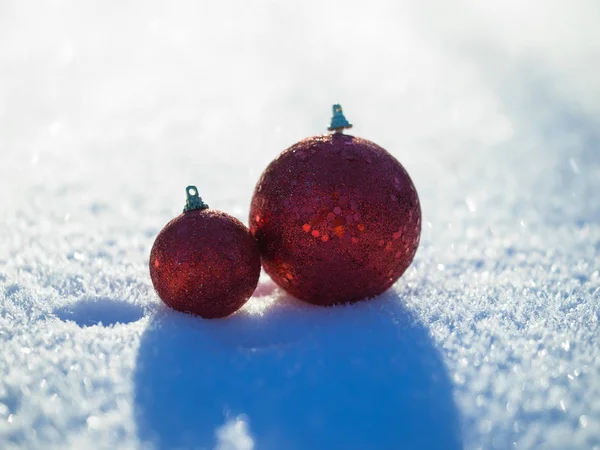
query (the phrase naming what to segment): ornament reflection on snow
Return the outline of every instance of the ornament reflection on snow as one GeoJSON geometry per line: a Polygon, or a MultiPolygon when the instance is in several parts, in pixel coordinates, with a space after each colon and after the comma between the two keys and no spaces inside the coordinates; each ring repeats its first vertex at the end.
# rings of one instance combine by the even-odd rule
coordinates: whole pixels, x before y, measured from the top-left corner
{"type": "Polygon", "coordinates": [[[260,273],[260,256],[255,242],[249,231],[239,220],[222,212],[210,209],[201,199],[195,186],[188,186],[186,190],[187,194],[187,202],[183,213],[169,222],[159,233],[152,248],[149,262],[151,278],[156,291],[165,304],[174,309],[207,318],[218,318],[227,316],[238,310],[251,296],[256,287],[260,273]]]}
{"type": "Polygon", "coordinates": [[[421,228],[421,212],[417,192],[406,170],[394,157],[381,147],[367,140],[343,134],[343,130],[352,127],[344,116],[340,105],[334,105],[330,128],[331,134],[306,138],[281,153],[265,170],[258,181],[251,203],[250,218],[250,230],[258,242],[264,269],[279,286],[299,299],[318,305],[330,305],[357,301],[375,296],[387,290],[405,271],[411,263],[418,247],[421,228]]]}

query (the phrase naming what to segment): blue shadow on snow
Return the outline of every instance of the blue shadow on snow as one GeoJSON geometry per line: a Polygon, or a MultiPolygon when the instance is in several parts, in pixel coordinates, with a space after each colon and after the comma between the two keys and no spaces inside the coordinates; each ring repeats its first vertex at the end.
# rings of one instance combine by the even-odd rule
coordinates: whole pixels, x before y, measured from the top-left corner
{"type": "Polygon", "coordinates": [[[54,311],[57,317],[64,321],[73,321],[81,327],[86,327],[100,324],[104,326],[112,326],[116,324],[127,324],[139,320],[145,315],[142,307],[122,301],[104,297],[86,297],[68,305],[60,308],[54,311]]]}
{"type": "Polygon", "coordinates": [[[256,449],[288,450],[351,449],[460,449],[462,445],[458,412],[452,397],[452,387],[445,365],[428,332],[402,305],[397,295],[390,292],[370,301],[348,306],[321,308],[303,304],[292,298],[283,295],[260,315],[242,311],[224,320],[208,321],[163,309],[158,312],[142,337],[135,372],[135,409],[139,438],[159,449],[186,448],[214,448],[217,443],[216,430],[238,415],[244,415],[256,449]]]}

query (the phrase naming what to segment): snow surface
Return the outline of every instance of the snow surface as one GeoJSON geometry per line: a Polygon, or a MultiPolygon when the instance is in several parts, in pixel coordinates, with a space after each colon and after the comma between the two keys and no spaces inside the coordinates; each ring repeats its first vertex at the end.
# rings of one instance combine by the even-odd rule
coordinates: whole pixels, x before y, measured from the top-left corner
{"type": "Polygon", "coordinates": [[[0,449],[25,449],[341,449],[507,448],[600,449],[600,51],[600,5],[596,0],[410,1],[197,2],[109,1],[104,2],[4,0],[0,2],[0,189],[0,449]],[[288,297],[264,275],[253,299],[238,313],[223,321],[205,321],[166,310],[153,292],[147,268],[149,250],[158,231],[184,207],[184,187],[194,182],[207,202],[245,221],[254,184],[269,160],[299,139],[324,132],[332,103],[341,102],[356,134],[382,144],[406,166],[420,193],[424,217],[422,243],[412,267],[389,292],[367,303],[326,309],[308,306],[288,297]]]}

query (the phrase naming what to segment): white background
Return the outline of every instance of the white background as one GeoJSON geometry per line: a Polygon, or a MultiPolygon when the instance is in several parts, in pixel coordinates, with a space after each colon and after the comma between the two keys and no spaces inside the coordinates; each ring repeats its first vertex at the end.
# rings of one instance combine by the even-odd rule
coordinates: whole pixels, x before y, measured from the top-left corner
{"type": "Polygon", "coordinates": [[[547,448],[600,448],[600,127],[600,4],[595,1],[305,1],[301,2],[107,1],[103,2],[0,0],[0,448],[191,448],[248,449],[547,448]],[[196,183],[206,203],[246,221],[252,189],[262,170],[281,151],[302,138],[325,132],[333,103],[341,102],[355,134],[380,144],[399,159],[414,180],[423,208],[423,241],[411,268],[385,296],[359,305],[326,309],[311,307],[289,298],[263,275],[255,296],[239,313],[225,320],[208,322],[165,310],[153,290],[147,268],[148,254],[157,232],[184,207],[185,186],[196,183]]]}

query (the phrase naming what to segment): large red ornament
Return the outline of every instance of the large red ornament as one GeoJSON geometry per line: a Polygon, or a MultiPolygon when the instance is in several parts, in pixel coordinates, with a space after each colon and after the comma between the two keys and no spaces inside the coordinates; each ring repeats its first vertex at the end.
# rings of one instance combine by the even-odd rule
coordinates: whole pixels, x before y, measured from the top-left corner
{"type": "Polygon", "coordinates": [[[340,105],[335,105],[331,128],[335,134],[307,138],[287,149],[266,168],[256,186],[250,209],[250,230],[257,240],[261,254],[264,269],[278,285],[299,299],[318,305],[329,305],[356,301],[378,295],[390,287],[410,265],[418,246],[421,227],[421,212],[417,192],[407,172],[395,158],[382,148],[367,140],[342,134],[340,130],[352,126],[343,118],[340,105]]]}
{"type": "Polygon", "coordinates": [[[164,303],[176,310],[193,314],[206,318],[218,318],[228,316],[245,304],[255,290],[260,274],[260,255],[255,242],[248,229],[238,220],[222,212],[210,209],[203,203],[194,186],[187,187],[188,199],[184,213],[169,222],[158,235],[151,251],[149,264],[151,277],[155,290],[164,303]]]}

